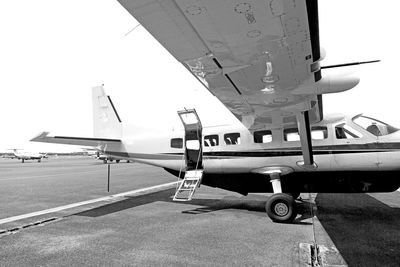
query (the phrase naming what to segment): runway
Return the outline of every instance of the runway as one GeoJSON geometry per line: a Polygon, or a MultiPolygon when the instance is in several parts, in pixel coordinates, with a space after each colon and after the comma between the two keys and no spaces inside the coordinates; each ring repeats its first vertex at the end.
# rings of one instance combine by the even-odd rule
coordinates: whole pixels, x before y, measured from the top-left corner
{"type": "Polygon", "coordinates": [[[184,203],[171,201],[177,179],[161,169],[135,163],[111,164],[111,190],[107,193],[107,166],[92,158],[50,158],[40,163],[30,161],[23,164],[16,160],[0,158],[0,262],[0,266],[113,266],[117,265],[160,266],[310,266],[312,260],[326,266],[397,266],[400,261],[400,192],[385,194],[302,194],[303,201],[298,201],[300,215],[293,224],[273,224],[264,212],[266,194],[252,194],[245,196],[223,190],[202,186],[198,190],[193,201],[184,203]],[[313,259],[314,250],[309,246],[315,243],[319,246],[318,257],[313,259]]]}

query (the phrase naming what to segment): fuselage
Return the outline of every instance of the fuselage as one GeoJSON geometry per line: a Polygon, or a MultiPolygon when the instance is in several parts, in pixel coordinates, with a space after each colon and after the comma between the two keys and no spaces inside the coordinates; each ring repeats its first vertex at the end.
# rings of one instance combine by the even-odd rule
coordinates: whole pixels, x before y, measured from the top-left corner
{"type": "MultiPolygon", "coordinates": [[[[371,191],[389,191],[396,190],[400,185],[400,180],[397,176],[400,171],[400,131],[390,126],[392,130],[388,133],[387,129],[378,134],[367,127],[355,122],[354,118],[341,115],[331,115],[311,127],[312,140],[315,168],[306,168],[302,166],[303,158],[297,128],[274,128],[251,132],[241,125],[235,126],[203,127],[203,161],[205,177],[203,183],[236,191],[250,192],[259,191],[270,191],[269,183],[259,181],[268,181],[263,172],[272,168],[282,170],[286,177],[288,187],[293,187],[300,191],[310,189],[305,184],[314,184],[314,191],[329,191],[336,186],[335,192],[340,191],[348,192],[371,191]],[[346,184],[341,184],[340,179],[346,177],[346,184]],[[236,180],[235,185],[224,186],[236,180]],[[381,182],[388,182],[387,187],[382,186],[381,182]],[[382,172],[386,173],[387,181],[382,176],[382,172]],[[248,184],[258,180],[253,187],[248,184]],[[298,177],[292,180],[288,177],[298,177]],[[348,185],[353,182],[357,185],[348,185]],[[335,182],[329,183],[329,179],[335,182]],[[221,180],[219,184],[214,183],[221,180]]],[[[122,145],[107,148],[106,154],[131,159],[143,163],[161,167],[177,176],[185,170],[183,130],[163,134],[140,136],[123,139],[122,145]]]]}
{"type": "Polygon", "coordinates": [[[20,152],[14,151],[14,154],[17,159],[30,160],[39,160],[47,156],[44,155],[39,153],[25,152],[20,152]]]}
{"type": "MultiPolygon", "coordinates": [[[[301,163],[303,159],[297,129],[289,128],[262,130],[251,133],[245,127],[235,126],[220,126],[218,127],[204,127],[203,132],[203,160],[205,173],[251,173],[260,168],[268,166],[285,166],[291,168],[295,172],[311,171],[302,167],[301,163]]],[[[392,133],[379,136],[373,134],[354,122],[351,118],[338,115],[328,117],[319,123],[312,126],[312,139],[313,151],[316,167],[313,171],[387,171],[400,170],[400,130],[392,133]]],[[[108,147],[105,154],[130,158],[140,162],[174,170],[181,170],[184,151],[183,142],[184,130],[157,135],[136,136],[124,139],[120,147],[108,147]]]]}

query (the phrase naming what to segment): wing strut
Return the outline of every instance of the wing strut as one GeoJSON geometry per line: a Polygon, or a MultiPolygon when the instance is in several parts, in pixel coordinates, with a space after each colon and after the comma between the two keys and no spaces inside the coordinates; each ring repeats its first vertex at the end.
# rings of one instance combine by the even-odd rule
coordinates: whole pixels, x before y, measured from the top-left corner
{"type": "Polygon", "coordinates": [[[311,137],[310,124],[308,111],[304,111],[297,114],[297,121],[299,132],[301,144],[302,152],[304,160],[304,166],[314,166],[314,161],[313,157],[312,144],[311,137]]]}

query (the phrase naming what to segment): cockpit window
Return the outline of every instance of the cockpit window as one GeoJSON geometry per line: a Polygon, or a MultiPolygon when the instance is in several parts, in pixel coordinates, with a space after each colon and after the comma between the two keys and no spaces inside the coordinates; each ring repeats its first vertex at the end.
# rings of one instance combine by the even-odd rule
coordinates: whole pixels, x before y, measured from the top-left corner
{"type": "Polygon", "coordinates": [[[380,121],[369,117],[363,116],[358,116],[353,119],[354,123],[355,123],[365,129],[372,134],[376,136],[382,136],[390,134],[399,130],[399,129],[380,121]]]}
{"type": "Polygon", "coordinates": [[[335,129],[336,138],[339,139],[351,139],[363,137],[361,136],[363,135],[351,127],[343,123],[336,126],[335,129]]]}

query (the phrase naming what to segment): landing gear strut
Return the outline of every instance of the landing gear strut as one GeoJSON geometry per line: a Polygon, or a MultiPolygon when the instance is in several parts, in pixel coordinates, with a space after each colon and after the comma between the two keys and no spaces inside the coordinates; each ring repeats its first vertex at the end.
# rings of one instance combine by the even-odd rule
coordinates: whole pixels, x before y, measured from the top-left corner
{"type": "Polygon", "coordinates": [[[268,215],[274,222],[278,222],[285,223],[290,222],[294,220],[297,214],[296,209],[296,204],[294,198],[290,195],[282,193],[280,177],[280,172],[274,172],[270,173],[270,177],[274,193],[266,202],[266,211],[268,215]]]}

